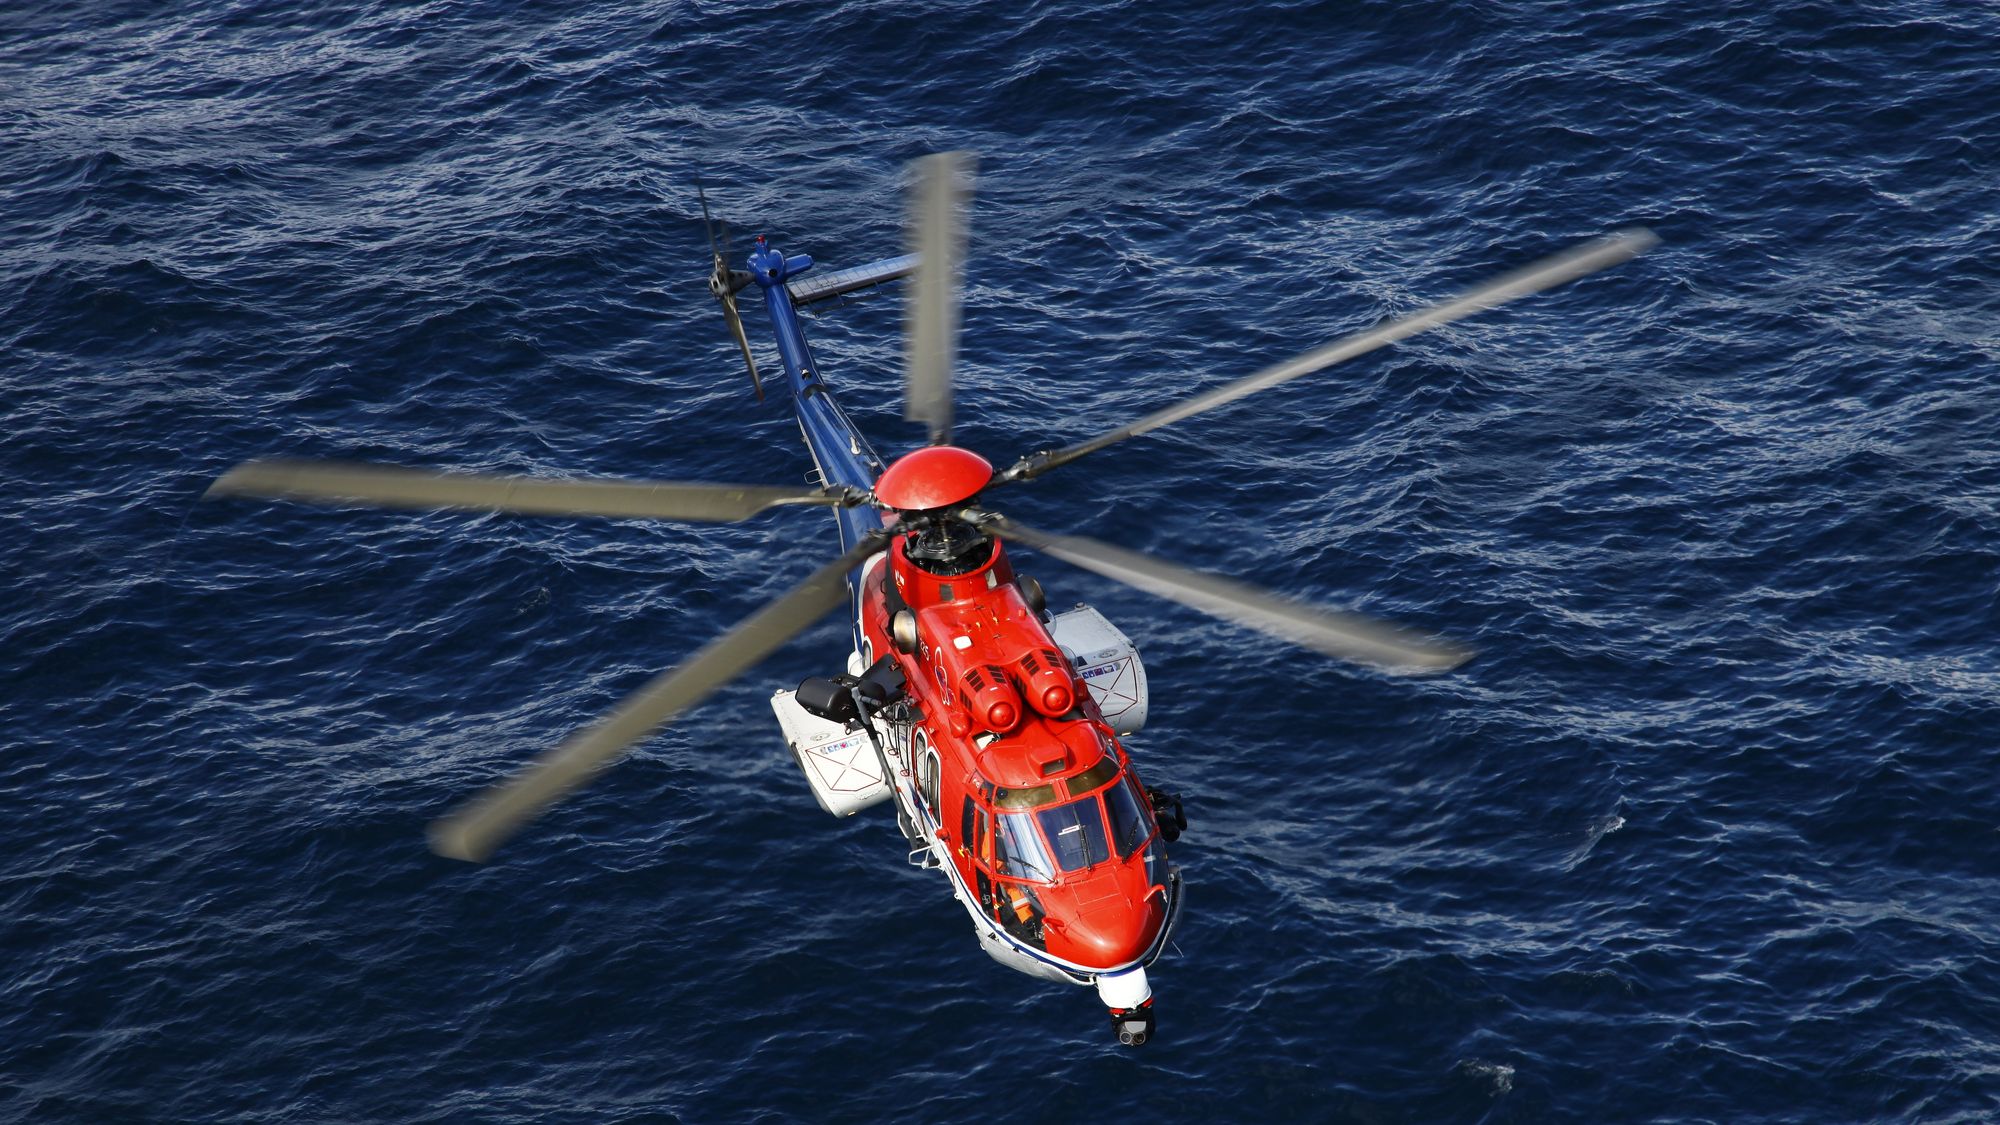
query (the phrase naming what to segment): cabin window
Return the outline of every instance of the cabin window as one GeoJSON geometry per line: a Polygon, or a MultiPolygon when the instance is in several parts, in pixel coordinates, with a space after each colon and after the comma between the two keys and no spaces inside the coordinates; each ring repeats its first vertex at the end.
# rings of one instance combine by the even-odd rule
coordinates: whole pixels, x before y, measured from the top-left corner
{"type": "Polygon", "coordinates": [[[992,907],[993,917],[1009,934],[1036,947],[1045,949],[1044,910],[1032,887],[1020,882],[999,883],[994,889],[992,907]]]}
{"type": "Polygon", "coordinates": [[[1086,797],[1066,804],[1040,810],[1035,815],[1047,837],[1057,863],[1066,871],[1079,870],[1104,861],[1109,857],[1102,807],[1095,797],[1086,797]]]}
{"type": "Polygon", "coordinates": [[[1131,774],[1127,773],[1114,785],[1104,791],[1103,797],[1110,820],[1114,842],[1120,858],[1127,858],[1149,838],[1155,825],[1149,811],[1149,803],[1139,791],[1131,774]]]}
{"type": "Polygon", "coordinates": [[[935,751],[926,751],[919,762],[918,777],[921,794],[927,806],[933,810],[938,810],[938,790],[939,758],[935,751]]]}
{"type": "Polygon", "coordinates": [[[962,843],[972,858],[980,901],[984,904],[989,914],[993,913],[997,904],[988,870],[992,862],[991,849],[987,839],[987,815],[985,810],[976,806],[972,797],[966,797],[962,820],[962,843]]]}

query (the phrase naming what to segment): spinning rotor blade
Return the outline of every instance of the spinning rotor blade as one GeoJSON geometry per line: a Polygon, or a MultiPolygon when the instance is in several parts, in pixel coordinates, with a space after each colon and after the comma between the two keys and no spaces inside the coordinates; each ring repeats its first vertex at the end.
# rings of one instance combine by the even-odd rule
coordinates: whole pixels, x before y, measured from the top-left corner
{"type": "Polygon", "coordinates": [[[757,400],[764,401],[760,376],[737,307],[734,295],[725,289],[720,296],[726,321],[741,351],[750,375],[757,400]]]}
{"type": "Polygon", "coordinates": [[[952,425],[952,369],[955,358],[965,237],[962,211],[969,197],[976,159],[968,152],[946,152],[912,162],[918,181],[912,201],[909,252],[918,258],[907,316],[905,420],[926,422],[932,445],[948,444],[952,425]]]}
{"type": "Polygon", "coordinates": [[[739,287],[726,263],[723,250],[728,241],[728,227],[724,224],[722,240],[718,243],[702,185],[696,182],[703,214],[705,230],[710,241],[713,261],[709,287],[722,306],[726,321],[741,351],[750,375],[757,400],[761,403],[764,399],[759,373],[739,314],[734,295],[739,287]]]}
{"type": "Polygon", "coordinates": [[[1125,426],[1059,450],[1029,455],[1000,475],[1001,480],[1026,480],[1113,444],[1356,357],[1393,342],[1623,262],[1658,243],[1657,235],[1642,228],[1592,241],[1510,273],[1429,308],[1343,338],[1314,351],[1155,412],[1125,426]]]}
{"type": "MultiPolygon", "coordinates": [[[[759,373],[739,314],[735,296],[737,286],[719,251],[715,257],[715,271],[711,279],[711,287],[722,305],[726,321],[741,351],[751,378],[757,401],[765,401],[759,373]]],[[[728,225],[723,225],[723,242],[728,242],[728,225]]]]}
{"type": "Polygon", "coordinates": [[[1327,610],[1281,597],[1240,582],[1198,571],[1089,538],[1040,532],[997,516],[982,516],[979,521],[987,530],[1070,563],[1229,621],[1235,622],[1331,656],[1393,672],[1431,672],[1452,669],[1474,655],[1470,649],[1434,640],[1358,614],[1327,610]]]}
{"type": "Polygon", "coordinates": [[[603,479],[552,479],[486,474],[451,473],[342,462],[266,460],[246,462],[229,471],[209,488],[203,497],[250,496],[328,503],[359,503],[397,508],[486,510],[542,515],[661,519],[701,522],[734,522],[779,505],[846,506],[861,502],[859,494],[780,487],[603,479]]]}
{"type": "Polygon", "coordinates": [[[856,547],[816,571],[796,587],[702,648],[680,667],[660,675],[602,719],[548,751],[508,781],[490,788],[430,827],[432,850],[447,857],[480,862],[537,813],[586,782],[591,776],[661,726],[747,670],[830,611],[847,602],[847,573],[883,547],[885,536],[864,538],[856,547]]]}
{"type": "Polygon", "coordinates": [[[698,197],[702,210],[705,230],[711,245],[711,250],[715,261],[719,266],[724,262],[721,247],[716,236],[712,219],[705,197],[705,189],[697,178],[698,197]]]}

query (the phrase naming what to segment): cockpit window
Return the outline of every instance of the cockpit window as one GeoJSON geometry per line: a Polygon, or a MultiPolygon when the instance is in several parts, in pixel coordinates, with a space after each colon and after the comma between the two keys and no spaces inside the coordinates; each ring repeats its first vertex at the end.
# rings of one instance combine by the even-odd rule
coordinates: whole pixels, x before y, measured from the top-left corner
{"type": "Polygon", "coordinates": [[[1126,773],[1119,782],[1104,791],[1104,799],[1109,816],[1118,853],[1121,858],[1129,858],[1133,851],[1145,842],[1153,828],[1152,817],[1148,815],[1148,801],[1139,793],[1130,773],[1126,773]]]}
{"type": "Polygon", "coordinates": [[[998,809],[1035,810],[1003,812],[996,819],[993,862],[997,874],[1042,882],[1052,881],[1058,872],[1079,871],[1112,858],[1128,859],[1153,836],[1154,823],[1149,803],[1130,773],[1120,773],[1116,758],[1108,758],[1067,782],[1070,792],[1084,794],[1061,804],[1048,804],[1054,797],[1053,787],[1041,786],[1025,789],[996,789],[994,797],[998,809]],[[1113,783],[1097,791],[1106,780],[1113,783]]]}
{"type": "Polygon", "coordinates": [[[998,873],[1019,878],[1047,882],[1054,878],[1055,867],[1033,825],[1033,813],[1005,813],[996,818],[997,828],[994,861],[998,873]]]}
{"type": "Polygon", "coordinates": [[[1090,768],[1068,780],[1069,792],[1073,796],[1090,792],[1112,778],[1118,771],[1118,762],[1115,756],[1115,752],[1107,751],[1107,755],[1090,768]]]}
{"type": "Polygon", "coordinates": [[[1109,858],[1103,815],[1099,801],[1094,796],[1079,799],[1065,804],[1041,810],[1035,814],[1053,850],[1057,862],[1064,871],[1080,870],[1109,858]]]}
{"type": "Polygon", "coordinates": [[[1057,798],[1053,785],[1040,785],[1026,788],[996,788],[994,792],[994,803],[998,809],[1030,809],[1052,802],[1057,798]]]}

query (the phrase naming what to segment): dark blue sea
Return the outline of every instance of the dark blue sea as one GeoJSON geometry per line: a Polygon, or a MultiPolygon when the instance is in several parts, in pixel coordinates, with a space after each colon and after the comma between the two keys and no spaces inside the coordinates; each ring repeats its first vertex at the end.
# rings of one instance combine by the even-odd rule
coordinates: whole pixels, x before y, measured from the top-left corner
{"type": "MultiPolygon", "coordinates": [[[[2000,8],[1970,0],[1536,3],[1460,2],[639,4],[57,0],[0,13],[0,1117],[22,1122],[1987,1122],[2000,1115],[2000,8]],[[756,232],[831,269],[901,252],[906,160],[949,148],[981,153],[959,372],[957,440],[999,461],[1085,437],[1597,234],[1644,224],[1665,241],[1639,260],[1118,446],[1004,497],[1023,523],[1092,535],[1469,642],[1481,655],[1455,674],[1410,680],[1349,668],[1022,551],[1055,603],[1091,602],[1137,640],[1151,674],[1152,724],[1131,742],[1145,780],[1186,795],[1188,915],[1154,977],[1158,1038],[1120,1049],[1091,991],[1035,982],[988,961],[942,878],[910,868],[888,810],[840,821],[817,808],[770,715],[770,692],[842,666],[847,627],[832,615],[477,868],[430,854],[427,821],[575,730],[833,555],[832,520],[798,510],[721,528],[197,501],[219,473],[254,456],[347,458],[455,469],[799,484],[810,467],[785,401],[757,402],[710,295],[698,182],[740,254],[756,232]]],[[[902,294],[887,288],[814,311],[808,327],[826,380],[885,455],[922,443],[900,412],[902,294]]],[[[760,308],[746,315],[768,372],[777,365],[760,308]]]]}

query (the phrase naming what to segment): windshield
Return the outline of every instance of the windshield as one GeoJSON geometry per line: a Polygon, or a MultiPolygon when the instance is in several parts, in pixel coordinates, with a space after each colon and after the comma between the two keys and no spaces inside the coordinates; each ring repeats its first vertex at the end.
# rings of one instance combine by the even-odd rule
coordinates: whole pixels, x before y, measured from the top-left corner
{"type": "Polygon", "coordinates": [[[1052,881],[1057,871],[1076,871],[1104,861],[1110,856],[1102,805],[1094,795],[1061,805],[1044,808],[1032,813],[1005,813],[998,816],[995,862],[1000,873],[1026,879],[1052,881]]]}
{"type": "Polygon", "coordinates": [[[1053,880],[1055,868],[1033,826],[1031,813],[1003,813],[997,817],[994,860],[997,871],[1004,875],[1046,882],[1053,880]]]}
{"type": "Polygon", "coordinates": [[[1106,829],[1100,803],[1092,796],[1038,811],[1035,815],[1048,839],[1058,863],[1064,871],[1078,870],[1102,862],[1109,857],[1106,829]]]}
{"type": "Polygon", "coordinates": [[[1107,805],[1118,853],[1121,858],[1129,858],[1135,849],[1145,842],[1153,828],[1149,802],[1138,792],[1131,773],[1121,776],[1119,783],[1105,790],[1103,795],[1107,805]]]}
{"type": "Polygon", "coordinates": [[[1128,772],[1123,774],[1108,788],[1070,801],[1029,812],[1002,812],[997,818],[994,864],[998,874],[1045,882],[1052,881],[1057,873],[1081,870],[1115,857],[1129,858],[1154,835],[1150,805],[1128,772]]]}

